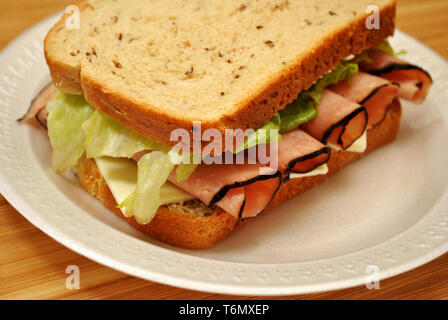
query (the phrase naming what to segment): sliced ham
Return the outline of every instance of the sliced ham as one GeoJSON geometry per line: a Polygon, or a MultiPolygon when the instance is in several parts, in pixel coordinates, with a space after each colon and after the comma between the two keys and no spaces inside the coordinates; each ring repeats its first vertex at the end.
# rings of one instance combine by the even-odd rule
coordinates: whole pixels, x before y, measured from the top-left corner
{"type": "Polygon", "coordinates": [[[317,116],[309,122],[301,126],[302,129],[318,140],[325,144],[329,143],[337,145],[343,149],[349,148],[355,141],[361,137],[367,128],[368,120],[368,116],[366,108],[330,90],[324,90],[317,116]]]}
{"type": "Polygon", "coordinates": [[[47,120],[48,114],[46,110],[46,105],[52,100],[56,97],[57,91],[56,87],[51,83],[46,86],[46,87],[42,89],[39,93],[33,100],[28,110],[24,116],[17,121],[21,122],[28,121],[34,118],[42,127],[47,128],[47,120]]]}
{"type": "Polygon", "coordinates": [[[426,96],[433,82],[429,73],[421,68],[406,61],[377,49],[372,49],[367,52],[372,61],[373,62],[362,62],[360,65],[361,70],[368,72],[373,75],[379,76],[399,85],[398,96],[403,99],[417,103],[422,103],[426,96]]]}
{"type": "Polygon", "coordinates": [[[256,217],[267,209],[281,185],[282,181],[282,177],[281,173],[270,170],[273,174],[269,175],[262,175],[259,173],[267,169],[259,164],[210,164],[212,165],[201,164],[197,168],[187,180],[178,182],[174,171],[169,177],[169,181],[198,198],[207,205],[211,206],[216,205],[232,215],[239,220],[243,220],[256,217]]]}
{"type": "Polygon", "coordinates": [[[285,179],[288,180],[291,173],[307,173],[328,162],[331,155],[331,148],[324,145],[301,129],[297,129],[282,135],[282,139],[278,145],[278,160],[280,172],[283,172],[285,179]]]}
{"type": "Polygon", "coordinates": [[[363,72],[359,72],[349,81],[344,81],[327,88],[350,100],[364,106],[366,108],[368,115],[368,127],[371,128],[377,125],[383,121],[393,100],[397,95],[399,88],[400,87],[383,78],[371,75],[363,72]]]}
{"type": "MultiPolygon", "coordinates": [[[[266,146],[266,152],[269,156],[269,160],[273,160],[266,165],[273,169],[282,173],[286,182],[288,181],[291,173],[296,173],[301,174],[308,173],[328,162],[331,155],[331,149],[320,142],[301,129],[296,129],[282,134],[282,138],[276,147],[266,146]]],[[[260,150],[261,144],[248,150],[247,154],[248,158],[263,164],[267,162],[260,161],[260,156],[265,152],[260,150]]]]}
{"type": "Polygon", "coordinates": [[[48,130],[47,121],[48,116],[48,112],[46,108],[45,107],[41,109],[40,109],[36,115],[35,118],[38,123],[46,130],[48,130]]]}

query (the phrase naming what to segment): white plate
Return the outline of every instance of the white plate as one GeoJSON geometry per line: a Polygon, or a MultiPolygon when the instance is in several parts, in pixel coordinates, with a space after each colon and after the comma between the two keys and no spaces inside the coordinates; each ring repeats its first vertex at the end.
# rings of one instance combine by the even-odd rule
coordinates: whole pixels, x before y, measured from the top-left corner
{"type": "Polygon", "coordinates": [[[33,224],[64,245],[95,261],[134,276],[175,286],[197,290],[231,294],[260,295],[281,295],[307,293],[345,288],[365,283],[367,265],[379,266],[381,278],[390,277],[424,264],[448,251],[448,129],[442,115],[446,115],[448,68],[444,59],[411,37],[398,31],[392,42],[398,48],[405,48],[410,52],[406,58],[429,70],[434,78],[435,84],[424,106],[405,105],[401,131],[396,142],[381,149],[343,170],[323,184],[287,202],[208,250],[194,251],[176,248],[151,239],[133,229],[84,192],[72,175],[58,176],[50,166],[50,148],[45,133],[30,126],[18,124],[15,120],[24,113],[33,97],[50,79],[42,52],[42,39],[57,17],[53,16],[26,32],[5,49],[0,58],[0,136],[0,190],[7,200],[33,224]]]}

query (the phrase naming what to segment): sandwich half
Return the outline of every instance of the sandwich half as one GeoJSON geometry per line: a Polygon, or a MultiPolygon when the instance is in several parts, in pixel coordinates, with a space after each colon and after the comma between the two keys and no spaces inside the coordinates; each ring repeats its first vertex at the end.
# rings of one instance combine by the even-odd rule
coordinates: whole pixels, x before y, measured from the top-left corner
{"type": "Polygon", "coordinates": [[[318,184],[347,164],[394,140],[399,131],[401,114],[400,98],[421,104],[432,83],[431,76],[423,69],[407,62],[386,42],[395,29],[395,0],[347,1],[328,0],[278,1],[181,1],[93,0],[78,4],[79,12],[65,14],[49,32],[45,40],[45,55],[53,81],[33,102],[23,120],[34,119],[47,130],[53,150],[52,165],[59,173],[71,168],[76,173],[82,186],[112,211],[140,230],[158,239],[181,247],[199,249],[210,247],[261,214],[271,210],[280,203],[318,184]],[[79,14],[79,27],[68,27],[73,14],[79,14]]]}

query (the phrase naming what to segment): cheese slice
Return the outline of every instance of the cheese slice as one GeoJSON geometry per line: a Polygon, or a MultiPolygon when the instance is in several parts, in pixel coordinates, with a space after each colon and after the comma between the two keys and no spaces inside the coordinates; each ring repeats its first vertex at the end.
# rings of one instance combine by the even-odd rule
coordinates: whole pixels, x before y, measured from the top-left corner
{"type": "MultiPolygon", "coordinates": [[[[362,136],[353,143],[349,148],[344,150],[345,151],[347,151],[357,153],[364,153],[367,148],[367,131],[365,131],[362,136]]],[[[328,144],[331,148],[336,150],[338,151],[342,151],[343,149],[336,145],[332,144],[328,144]]]]}
{"type": "MultiPolygon", "coordinates": [[[[117,203],[120,204],[136,189],[137,179],[137,165],[134,161],[124,158],[103,157],[95,159],[97,166],[117,203]]],[[[161,205],[191,200],[195,199],[192,195],[182,190],[169,182],[167,182],[162,186],[160,194],[161,205]]]]}
{"type": "Polygon", "coordinates": [[[290,179],[295,179],[307,177],[320,175],[324,175],[328,173],[328,166],[325,164],[323,164],[312,171],[307,173],[290,173],[290,179]]]}

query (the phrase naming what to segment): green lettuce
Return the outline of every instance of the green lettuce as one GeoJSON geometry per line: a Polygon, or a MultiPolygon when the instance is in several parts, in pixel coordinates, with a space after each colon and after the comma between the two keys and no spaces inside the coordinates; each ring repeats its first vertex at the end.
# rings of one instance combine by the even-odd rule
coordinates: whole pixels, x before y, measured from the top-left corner
{"type": "Polygon", "coordinates": [[[352,77],[358,73],[358,65],[356,64],[348,63],[344,64],[344,63],[337,66],[334,70],[327,74],[322,78],[308,90],[303,92],[300,96],[300,98],[313,102],[316,107],[319,105],[324,89],[330,85],[339,83],[341,81],[347,79],[350,81],[352,77]]]}
{"type": "Polygon", "coordinates": [[[272,143],[281,141],[281,136],[278,132],[280,131],[281,123],[281,119],[279,114],[277,113],[263,126],[257,130],[248,137],[246,139],[243,144],[242,144],[235,149],[234,153],[237,153],[257,145],[261,143],[272,143]],[[272,134],[271,130],[277,130],[277,133],[278,134],[272,134]]]}
{"type": "Polygon", "coordinates": [[[82,95],[72,95],[59,92],[54,100],[48,103],[47,108],[49,115],[47,120],[48,126],[48,133],[51,144],[53,148],[52,161],[52,165],[57,172],[63,172],[69,168],[75,166],[85,151],[85,134],[82,128],[82,124],[93,114],[94,110],[86,101],[82,95]]]}
{"type": "Polygon", "coordinates": [[[317,110],[312,102],[307,100],[301,99],[297,99],[289,105],[284,109],[279,111],[282,120],[281,125],[280,132],[283,133],[290,131],[296,128],[300,125],[312,120],[317,114],[317,110]]]}
{"type": "MultiPolygon", "coordinates": [[[[387,40],[385,40],[385,41],[375,48],[376,49],[380,50],[388,54],[395,56],[406,54],[407,52],[406,50],[402,50],[397,52],[395,51],[387,40]]],[[[372,63],[372,59],[369,57],[367,49],[359,54],[355,55],[355,57],[347,61],[346,62],[358,64],[362,62],[371,63],[372,63]]]]}
{"type": "Polygon", "coordinates": [[[380,44],[376,49],[380,50],[394,56],[402,55],[407,53],[407,51],[405,50],[401,50],[397,52],[395,51],[387,40],[386,40],[380,44]]]}
{"type": "Polygon", "coordinates": [[[169,154],[159,151],[153,151],[143,156],[138,163],[138,170],[137,185],[135,191],[128,196],[119,206],[119,208],[125,208],[125,215],[128,217],[134,216],[138,223],[143,224],[148,224],[152,220],[161,204],[160,192],[161,188],[167,180],[175,165],[170,160],[169,154]]]}
{"type": "MultiPolygon", "coordinates": [[[[87,158],[97,158],[105,156],[115,157],[130,158],[139,152],[144,151],[150,151],[154,150],[166,152],[170,152],[170,147],[139,134],[130,129],[126,128],[117,121],[111,117],[96,110],[95,112],[83,125],[83,129],[86,135],[86,154],[87,158]]],[[[186,180],[193,173],[197,166],[192,164],[180,164],[176,169],[177,179],[180,181],[186,180]]]]}
{"type": "Polygon", "coordinates": [[[111,117],[96,110],[95,112],[82,126],[86,136],[86,154],[87,158],[97,158],[105,156],[127,158],[131,158],[138,152],[149,150],[159,150],[169,152],[169,147],[137,133],[132,130],[125,127],[111,117]]]}
{"type": "Polygon", "coordinates": [[[302,92],[294,102],[288,105],[282,110],[278,111],[281,119],[280,133],[284,133],[290,131],[307,122],[312,120],[317,115],[320,102],[321,101],[323,92],[325,88],[332,84],[336,84],[345,79],[351,79],[358,71],[358,65],[351,63],[341,63],[332,71],[324,76],[309,89],[302,92]]]}
{"type": "Polygon", "coordinates": [[[174,149],[169,150],[170,159],[174,163],[179,165],[176,168],[176,177],[178,182],[180,182],[188,179],[192,173],[196,170],[198,164],[195,164],[195,160],[197,161],[202,159],[202,154],[197,154],[197,157],[194,157],[194,153],[190,153],[182,154],[183,153],[174,149]]]}

